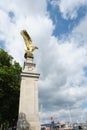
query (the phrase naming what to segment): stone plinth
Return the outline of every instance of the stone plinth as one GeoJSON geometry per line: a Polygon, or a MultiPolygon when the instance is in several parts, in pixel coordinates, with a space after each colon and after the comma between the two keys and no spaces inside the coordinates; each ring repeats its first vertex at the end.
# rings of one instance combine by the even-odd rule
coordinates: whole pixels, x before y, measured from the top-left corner
{"type": "Polygon", "coordinates": [[[40,74],[36,72],[35,65],[33,62],[33,59],[31,58],[27,58],[25,63],[24,64],[24,68],[21,74],[21,80],[20,95],[19,111],[18,127],[18,129],[22,129],[20,128],[25,126],[23,126],[23,121],[24,121],[26,125],[27,123],[27,128],[28,130],[30,128],[32,130],[40,130],[39,112],[38,111],[38,81],[40,74]],[[29,124],[29,128],[28,128],[28,124],[29,124]]]}

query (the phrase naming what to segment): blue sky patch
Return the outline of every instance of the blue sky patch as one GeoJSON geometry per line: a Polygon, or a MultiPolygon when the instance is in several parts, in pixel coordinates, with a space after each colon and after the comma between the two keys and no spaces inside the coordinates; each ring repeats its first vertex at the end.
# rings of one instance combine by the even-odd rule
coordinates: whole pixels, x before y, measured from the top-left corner
{"type": "Polygon", "coordinates": [[[81,107],[82,108],[87,108],[87,102],[86,102],[82,104],[81,107]]]}
{"type": "Polygon", "coordinates": [[[76,25],[78,25],[78,24],[81,20],[86,14],[87,12],[87,8],[83,6],[84,7],[80,7],[77,13],[78,13],[78,15],[76,19],[65,19],[63,18],[61,13],[58,7],[59,6],[52,6],[52,4],[48,1],[47,11],[48,9],[50,16],[51,20],[52,18],[53,23],[55,26],[55,28],[53,32],[53,35],[60,37],[63,35],[65,35],[69,34],[76,25]]]}
{"type": "Polygon", "coordinates": [[[0,40],[0,48],[4,48],[3,49],[5,48],[4,43],[4,41],[2,40],[0,40]]]}
{"type": "Polygon", "coordinates": [[[82,69],[84,69],[84,74],[86,78],[87,76],[87,66],[86,66],[82,69]]]}
{"type": "Polygon", "coordinates": [[[10,11],[9,11],[8,15],[10,19],[11,24],[12,23],[15,23],[15,18],[14,20],[15,16],[14,12],[10,11]]]}
{"type": "Polygon", "coordinates": [[[13,19],[15,15],[14,16],[14,12],[10,11],[9,10],[8,16],[12,19],[13,19]]]}

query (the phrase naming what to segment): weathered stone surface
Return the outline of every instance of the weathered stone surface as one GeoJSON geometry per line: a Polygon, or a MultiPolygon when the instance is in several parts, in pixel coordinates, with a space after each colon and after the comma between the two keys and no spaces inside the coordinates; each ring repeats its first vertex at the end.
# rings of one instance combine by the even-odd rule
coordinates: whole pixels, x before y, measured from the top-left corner
{"type": "MultiPolygon", "coordinates": [[[[24,68],[21,74],[21,80],[20,95],[19,111],[19,116],[21,112],[23,115],[24,113],[26,120],[26,122],[30,124],[30,127],[29,128],[33,130],[40,130],[39,112],[38,111],[38,81],[40,74],[36,72],[35,65],[33,62],[33,59],[32,58],[28,58],[24,64],[24,68]]],[[[18,121],[19,123],[19,120],[18,121]]]]}

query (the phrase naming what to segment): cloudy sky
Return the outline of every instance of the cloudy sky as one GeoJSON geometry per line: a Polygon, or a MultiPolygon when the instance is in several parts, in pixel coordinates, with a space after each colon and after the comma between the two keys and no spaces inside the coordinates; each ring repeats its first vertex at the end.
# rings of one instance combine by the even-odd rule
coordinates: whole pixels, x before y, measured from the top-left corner
{"type": "Polygon", "coordinates": [[[37,70],[40,74],[39,87],[39,103],[40,119],[46,121],[50,122],[50,116],[54,116],[55,121],[75,121],[82,122],[87,120],[87,63],[87,0],[4,0],[6,1],[0,0],[0,48],[5,49],[8,53],[12,55],[16,61],[20,62],[21,66],[23,66],[24,58],[24,43],[23,39],[20,34],[20,31],[25,28],[32,38],[33,44],[39,47],[39,50],[34,52],[35,57],[34,60],[37,66],[37,70]]]}

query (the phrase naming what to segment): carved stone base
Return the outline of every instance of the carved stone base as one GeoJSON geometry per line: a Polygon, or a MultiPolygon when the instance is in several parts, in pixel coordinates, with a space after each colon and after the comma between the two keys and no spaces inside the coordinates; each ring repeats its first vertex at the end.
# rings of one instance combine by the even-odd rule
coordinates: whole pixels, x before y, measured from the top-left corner
{"type": "Polygon", "coordinates": [[[29,115],[29,117],[25,116],[27,115],[23,113],[20,113],[19,116],[17,124],[17,130],[40,130],[40,126],[39,117],[38,115],[29,115]]]}

